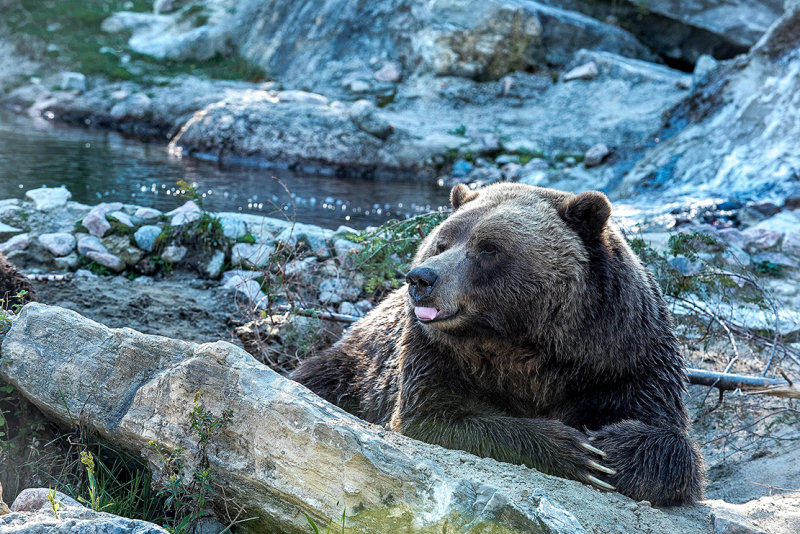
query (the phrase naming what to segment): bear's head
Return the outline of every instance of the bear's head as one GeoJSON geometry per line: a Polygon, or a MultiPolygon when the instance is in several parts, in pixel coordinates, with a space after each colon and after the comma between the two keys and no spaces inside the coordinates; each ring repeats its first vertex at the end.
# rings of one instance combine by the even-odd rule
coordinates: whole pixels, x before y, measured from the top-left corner
{"type": "Polygon", "coordinates": [[[425,331],[435,337],[469,339],[500,336],[509,340],[530,339],[546,332],[551,327],[579,315],[585,303],[587,268],[595,250],[604,247],[611,206],[605,194],[593,191],[577,195],[555,190],[518,184],[501,183],[473,191],[460,184],[451,191],[452,214],[423,240],[407,277],[409,310],[425,331]]]}

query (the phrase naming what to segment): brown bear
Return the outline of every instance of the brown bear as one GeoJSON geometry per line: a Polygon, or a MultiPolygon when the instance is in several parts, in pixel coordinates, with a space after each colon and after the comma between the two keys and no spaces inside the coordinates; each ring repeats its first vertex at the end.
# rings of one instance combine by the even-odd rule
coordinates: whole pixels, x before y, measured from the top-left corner
{"type": "Polygon", "coordinates": [[[0,301],[0,308],[13,310],[15,306],[20,306],[35,299],[35,293],[31,284],[27,277],[16,269],[3,254],[0,254],[0,301]],[[18,294],[23,291],[27,292],[23,296],[17,297],[18,294]]]}
{"type": "Polygon", "coordinates": [[[687,436],[688,418],[683,398],[685,369],[671,327],[671,318],[656,283],[609,221],[611,206],[604,194],[592,191],[578,194],[505,182],[473,191],[459,184],[451,192],[453,213],[423,240],[407,278],[407,285],[391,294],[330,349],[303,362],[292,378],[350,413],[419,440],[538,469],[546,473],[582,481],[661,506],[691,503],[702,495],[702,460],[687,436]]]}

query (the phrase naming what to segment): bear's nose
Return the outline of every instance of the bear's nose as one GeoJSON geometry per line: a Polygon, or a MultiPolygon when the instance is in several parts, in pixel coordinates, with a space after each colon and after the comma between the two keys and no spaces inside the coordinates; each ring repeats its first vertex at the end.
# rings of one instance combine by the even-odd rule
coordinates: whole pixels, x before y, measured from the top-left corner
{"type": "Polygon", "coordinates": [[[411,270],[406,276],[406,280],[410,284],[409,291],[411,295],[415,300],[419,300],[430,295],[439,277],[433,269],[425,267],[418,267],[411,270]]]}

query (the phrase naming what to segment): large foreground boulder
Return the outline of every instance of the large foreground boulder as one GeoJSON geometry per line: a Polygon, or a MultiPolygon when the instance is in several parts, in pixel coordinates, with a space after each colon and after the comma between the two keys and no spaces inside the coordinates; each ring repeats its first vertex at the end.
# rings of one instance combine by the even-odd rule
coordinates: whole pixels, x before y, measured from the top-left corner
{"type": "Polygon", "coordinates": [[[605,493],[573,481],[548,476],[524,467],[506,464],[418,442],[354,418],[260,364],[242,350],[223,342],[201,345],[138,333],[129,329],[110,329],[67,310],[34,303],[26,306],[3,341],[1,375],[56,422],[73,425],[78,420],[116,446],[147,457],[157,471],[158,461],[150,456],[149,440],[170,448],[180,445],[186,452],[186,467],[193,470],[198,460],[198,441],[188,418],[197,397],[215,416],[230,408],[234,413],[205,451],[216,476],[212,481],[216,491],[246,510],[242,517],[256,517],[241,527],[252,532],[309,532],[305,513],[321,524],[345,511],[348,532],[438,532],[449,531],[558,533],[657,532],[705,533],[710,528],[709,511],[704,505],[670,511],[657,510],[614,493],[605,493]]]}

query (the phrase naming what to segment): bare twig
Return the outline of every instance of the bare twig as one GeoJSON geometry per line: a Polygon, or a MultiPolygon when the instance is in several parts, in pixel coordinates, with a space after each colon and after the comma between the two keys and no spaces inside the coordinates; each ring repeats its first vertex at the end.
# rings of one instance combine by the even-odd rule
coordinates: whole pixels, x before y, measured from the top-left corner
{"type": "Polygon", "coordinates": [[[283,312],[290,312],[300,316],[315,317],[324,320],[347,323],[353,323],[359,320],[360,317],[345,314],[323,311],[311,308],[293,308],[288,305],[279,305],[276,311],[283,312]]]}
{"type": "Polygon", "coordinates": [[[800,388],[786,380],[722,373],[691,368],[687,368],[687,381],[692,384],[715,387],[721,390],[742,390],[749,394],[762,394],[781,397],[800,399],[800,388]]]}

